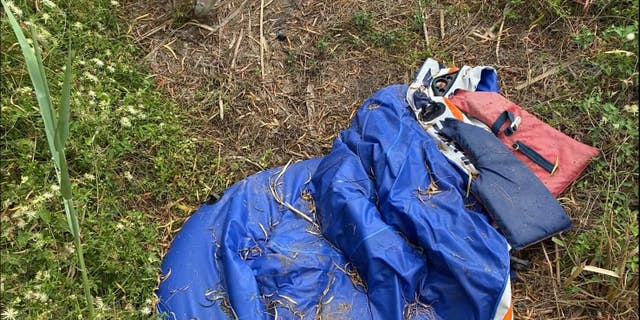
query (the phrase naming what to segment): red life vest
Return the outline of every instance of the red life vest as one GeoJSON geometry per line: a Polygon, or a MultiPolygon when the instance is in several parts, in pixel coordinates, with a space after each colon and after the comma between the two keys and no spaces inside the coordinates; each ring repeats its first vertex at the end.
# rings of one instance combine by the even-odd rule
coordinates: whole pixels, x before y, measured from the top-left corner
{"type": "Polygon", "coordinates": [[[517,157],[538,177],[549,190],[556,197],[565,190],[568,185],[575,180],[586,167],[591,159],[600,154],[598,149],[584,144],[572,138],[553,128],[498,93],[488,92],[457,90],[450,101],[466,114],[475,118],[492,128],[497,137],[515,152],[517,157]],[[551,170],[547,167],[549,163],[555,168],[551,170]]]}

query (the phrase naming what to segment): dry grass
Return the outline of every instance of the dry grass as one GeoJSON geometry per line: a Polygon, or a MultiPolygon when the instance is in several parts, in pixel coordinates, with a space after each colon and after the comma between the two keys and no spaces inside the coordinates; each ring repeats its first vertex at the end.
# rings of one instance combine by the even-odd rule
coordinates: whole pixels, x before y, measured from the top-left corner
{"type": "MultiPolygon", "coordinates": [[[[581,1],[585,16],[567,16],[535,22],[517,23],[504,18],[508,8],[505,2],[495,4],[484,1],[433,1],[429,7],[421,7],[414,1],[316,1],[310,0],[222,1],[205,20],[174,24],[170,0],[132,1],[127,6],[131,27],[129,33],[148,54],[144,57],[154,73],[158,87],[190,111],[193,118],[193,129],[205,136],[214,137],[218,151],[225,166],[237,168],[230,176],[238,180],[265,167],[281,165],[291,159],[301,160],[326,154],[339,131],[348,126],[353,113],[364,99],[377,89],[393,83],[409,83],[424,58],[431,56],[448,65],[492,65],[497,69],[502,94],[526,108],[540,103],[581,98],[582,93],[574,91],[572,82],[592,72],[579,63],[580,59],[594,54],[593,49],[577,50],[571,39],[583,26],[592,27],[599,23],[597,16],[589,15],[590,1],[581,1]],[[372,25],[356,25],[353,17],[368,18],[362,12],[371,13],[372,25]],[[416,12],[426,20],[413,23],[416,12]],[[385,38],[384,34],[391,34],[396,38],[385,38]]],[[[571,269],[561,262],[567,251],[554,243],[546,242],[524,251],[520,256],[532,260],[532,269],[518,274],[513,284],[516,317],[520,319],[625,319],[637,315],[637,274],[629,284],[620,279],[615,287],[581,282],[575,292],[571,269]]],[[[576,223],[575,233],[586,230],[595,219],[590,215],[604,199],[599,194],[586,192],[578,193],[570,188],[561,201],[576,223]]],[[[559,129],[580,140],[585,133],[569,126],[559,129]]],[[[351,276],[355,286],[366,287],[357,273],[340,268],[351,276]]],[[[288,207],[277,193],[277,184],[286,166],[271,186],[274,197],[288,207]]],[[[437,185],[418,191],[418,197],[437,191],[437,185]]],[[[628,255],[634,254],[634,243],[631,238],[628,255]]],[[[310,215],[293,210],[308,222],[310,215]]],[[[418,312],[418,306],[412,306],[406,312],[418,312]]]]}

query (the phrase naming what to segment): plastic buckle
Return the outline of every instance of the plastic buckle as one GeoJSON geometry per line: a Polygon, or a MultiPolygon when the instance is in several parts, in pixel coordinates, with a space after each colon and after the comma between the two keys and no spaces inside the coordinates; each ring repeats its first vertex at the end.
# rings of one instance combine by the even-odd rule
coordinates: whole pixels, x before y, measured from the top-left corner
{"type": "Polygon", "coordinates": [[[522,120],[520,116],[516,116],[514,120],[512,122],[509,127],[513,133],[514,132],[517,131],[518,128],[521,123],[522,120]]]}

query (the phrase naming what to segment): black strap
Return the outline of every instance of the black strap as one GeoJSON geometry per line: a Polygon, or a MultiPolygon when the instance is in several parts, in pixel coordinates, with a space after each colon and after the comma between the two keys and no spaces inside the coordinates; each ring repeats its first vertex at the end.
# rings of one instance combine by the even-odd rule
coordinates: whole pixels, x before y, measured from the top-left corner
{"type": "MultiPolygon", "coordinates": [[[[500,134],[499,133],[500,127],[508,120],[513,124],[516,118],[513,113],[510,112],[505,110],[505,111],[500,114],[500,115],[495,121],[491,127],[492,132],[496,135],[500,134]]],[[[517,127],[508,126],[504,131],[505,135],[509,136],[514,133],[517,128],[517,127]]]]}
{"type": "Polygon", "coordinates": [[[553,174],[557,168],[557,159],[555,164],[549,161],[543,157],[533,149],[520,141],[516,141],[512,146],[514,149],[519,151],[530,159],[550,173],[553,174]]]}

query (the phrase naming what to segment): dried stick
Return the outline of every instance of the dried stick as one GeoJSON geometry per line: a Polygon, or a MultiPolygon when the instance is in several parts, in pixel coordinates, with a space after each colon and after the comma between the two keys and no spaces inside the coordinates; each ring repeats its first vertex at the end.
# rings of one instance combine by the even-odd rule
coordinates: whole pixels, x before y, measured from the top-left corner
{"type": "Polygon", "coordinates": [[[263,32],[264,14],[264,0],[261,0],[260,3],[260,58],[261,74],[261,78],[264,82],[264,74],[265,76],[264,67],[264,36],[263,32]]]}

